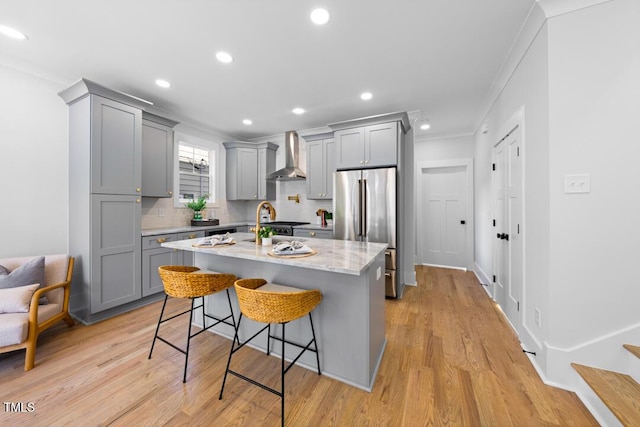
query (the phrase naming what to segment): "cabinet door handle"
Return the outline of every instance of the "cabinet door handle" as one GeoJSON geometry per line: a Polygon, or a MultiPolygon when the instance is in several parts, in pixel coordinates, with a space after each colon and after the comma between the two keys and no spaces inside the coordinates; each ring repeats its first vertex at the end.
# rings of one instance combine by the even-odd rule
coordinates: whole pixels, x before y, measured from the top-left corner
{"type": "Polygon", "coordinates": [[[309,232],[310,236],[314,237],[316,234],[315,232],[309,232]]]}
{"type": "Polygon", "coordinates": [[[157,238],[156,241],[161,244],[162,243],[164,243],[168,240],[165,238],[157,238]]]}
{"type": "Polygon", "coordinates": [[[141,200],[138,198],[137,200],[136,198],[136,203],[140,203],[141,200]]]}
{"type": "Polygon", "coordinates": [[[136,188],[136,192],[141,192],[141,188],[136,188]]]}
{"type": "Polygon", "coordinates": [[[172,191],[168,191],[169,196],[170,195],[173,195],[173,192],[172,191]]]}

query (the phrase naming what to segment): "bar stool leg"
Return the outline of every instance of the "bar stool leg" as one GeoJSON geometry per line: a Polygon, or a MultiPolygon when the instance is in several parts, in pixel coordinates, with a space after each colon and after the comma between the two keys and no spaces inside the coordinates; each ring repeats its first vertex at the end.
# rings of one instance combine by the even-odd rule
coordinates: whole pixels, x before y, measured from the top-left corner
{"type": "Polygon", "coordinates": [[[155,332],[154,338],[152,344],[148,358],[149,359],[151,359],[152,354],[156,340],[157,338],[163,315],[166,305],[168,297],[165,293],[165,297],[161,312],[155,332]]]}
{"type": "Polygon", "coordinates": [[[191,298],[191,307],[189,321],[188,336],[186,349],[185,356],[185,363],[183,379],[183,383],[186,383],[187,368],[188,362],[190,344],[191,334],[191,329],[193,318],[193,312],[195,300],[195,298],[191,298]]]}
{"type": "Polygon", "coordinates": [[[229,370],[230,363],[234,350],[234,348],[236,340],[237,340],[239,344],[238,332],[243,315],[240,313],[238,322],[236,330],[234,335],[234,339],[232,342],[230,351],[227,363],[219,397],[219,400],[222,400],[224,388],[225,386],[226,380],[229,370]]]}
{"type": "Polygon", "coordinates": [[[266,354],[269,355],[270,355],[270,346],[271,328],[271,324],[268,324],[267,333],[267,350],[266,354]]]}
{"type": "Polygon", "coordinates": [[[312,319],[311,312],[309,313],[309,317],[312,333],[313,341],[315,349],[316,357],[317,361],[318,375],[322,375],[321,374],[319,363],[319,354],[318,347],[315,334],[313,323],[312,319]]]}
{"type": "Polygon", "coordinates": [[[228,301],[231,315],[231,319],[233,324],[234,329],[234,333],[235,339],[234,337],[234,342],[237,341],[238,345],[240,345],[239,338],[237,335],[238,328],[239,326],[235,324],[235,319],[234,315],[230,296],[229,291],[227,287],[226,292],[228,301]]]}
{"type": "Polygon", "coordinates": [[[285,323],[282,323],[282,347],[281,370],[281,426],[284,427],[285,423],[284,424],[285,410],[285,323]]]}

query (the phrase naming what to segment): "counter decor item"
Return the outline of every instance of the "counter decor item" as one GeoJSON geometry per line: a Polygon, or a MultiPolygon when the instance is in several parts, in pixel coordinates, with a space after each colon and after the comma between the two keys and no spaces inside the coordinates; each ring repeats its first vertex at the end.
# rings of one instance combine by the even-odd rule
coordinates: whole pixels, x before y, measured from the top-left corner
{"type": "Polygon", "coordinates": [[[317,254],[316,250],[312,249],[306,245],[301,241],[291,240],[293,241],[285,241],[277,243],[269,254],[270,256],[287,257],[302,257],[311,256],[317,254]]]}
{"type": "Polygon", "coordinates": [[[274,230],[269,226],[265,226],[260,228],[258,233],[262,240],[262,245],[265,246],[271,246],[273,242],[272,237],[276,234],[274,230]]]}
{"type": "Polygon", "coordinates": [[[205,194],[196,200],[194,199],[185,204],[186,207],[193,210],[194,212],[193,220],[198,221],[202,221],[202,216],[201,212],[206,206],[208,194],[205,194]]]}
{"type": "Polygon", "coordinates": [[[232,236],[228,233],[224,233],[226,234],[221,234],[209,236],[201,240],[197,243],[192,245],[194,247],[198,247],[202,248],[220,246],[227,246],[236,244],[232,236]]]}

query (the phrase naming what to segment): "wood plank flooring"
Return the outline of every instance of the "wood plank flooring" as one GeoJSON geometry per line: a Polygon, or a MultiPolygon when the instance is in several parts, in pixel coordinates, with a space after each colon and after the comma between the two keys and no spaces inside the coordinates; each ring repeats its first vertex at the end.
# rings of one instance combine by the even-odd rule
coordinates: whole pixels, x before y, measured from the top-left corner
{"type": "MultiPolygon", "coordinates": [[[[574,394],[544,385],[523,353],[514,334],[472,273],[419,266],[417,270],[418,287],[408,287],[402,300],[386,300],[387,346],[373,391],[368,393],[296,366],[286,376],[286,425],[294,426],[596,426],[596,422],[574,394]]],[[[0,355],[0,399],[4,402],[32,402],[34,410],[15,413],[0,406],[0,426],[275,426],[280,424],[279,398],[259,388],[233,377],[228,378],[223,401],[217,399],[231,342],[214,334],[205,333],[193,339],[186,385],[182,383],[183,355],[161,342],[157,343],[151,361],[147,357],[161,305],[157,303],[88,327],[80,325],[70,328],[62,324],[43,333],[39,341],[35,369],[23,372],[24,351],[0,355]]],[[[279,360],[245,347],[234,359],[233,367],[277,387],[279,383],[279,360]]],[[[185,342],[185,320],[166,324],[163,335],[178,342],[185,342]]],[[[176,311],[186,306],[184,301],[172,300],[169,307],[176,311]]]]}

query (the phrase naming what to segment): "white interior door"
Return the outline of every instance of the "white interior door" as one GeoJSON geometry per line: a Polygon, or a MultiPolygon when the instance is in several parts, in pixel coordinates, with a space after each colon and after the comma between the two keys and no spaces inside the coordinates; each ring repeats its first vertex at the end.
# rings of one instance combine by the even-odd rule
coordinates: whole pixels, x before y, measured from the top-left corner
{"type": "Polygon", "coordinates": [[[517,125],[504,136],[494,148],[495,170],[494,174],[495,204],[495,226],[496,242],[494,249],[495,293],[494,297],[501,306],[512,325],[519,331],[522,324],[521,307],[524,283],[523,258],[523,178],[522,125],[517,125]]]}
{"type": "Polygon", "coordinates": [[[494,189],[494,233],[496,237],[494,247],[494,293],[493,297],[503,308],[505,303],[506,288],[509,286],[509,275],[508,271],[509,259],[508,245],[506,240],[503,236],[507,229],[506,198],[506,187],[505,189],[507,163],[506,156],[505,145],[504,141],[500,141],[494,148],[494,167],[493,183],[494,189]]]}
{"type": "Polygon", "coordinates": [[[459,165],[424,167],[420,168],[420,199],[418,215],[419,243],[419,253],[420,263],[424,264],[466,269],[469,265],[469,257],[471,240],[468,236],[471,229],[471,216],[468,211],[470,186],[468,182],[469,169],[467,164],[459,165]]]}
{"type": "Polygon", "coordinates": [[[517,126],[509,135],[505,141],[507,150],[508,162],[506,187],[507,195],[507,208],[508,222],[507,237],[510,277],[509,284],[507,288],[506,313],[513,324],[517,317],[518,327],[521,323],[520,313],[523,290],[523,263],[522,224],[522,184],[521,127],[517,126]]]}

